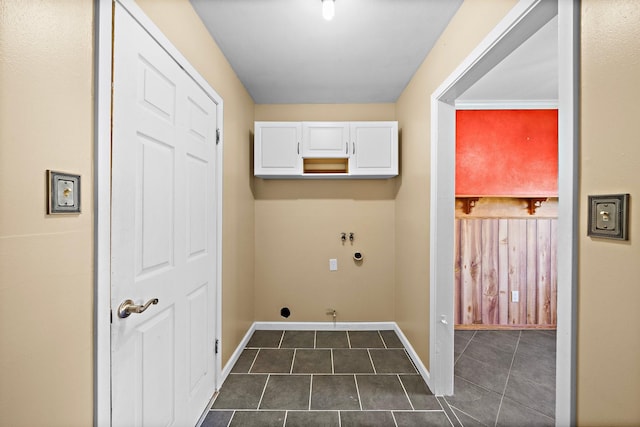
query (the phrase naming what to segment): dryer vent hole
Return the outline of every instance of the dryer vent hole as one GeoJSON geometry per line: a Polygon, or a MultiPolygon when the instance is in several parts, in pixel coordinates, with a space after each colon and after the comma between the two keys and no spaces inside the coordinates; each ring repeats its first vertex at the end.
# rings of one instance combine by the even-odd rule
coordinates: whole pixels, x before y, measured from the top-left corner
{"type": "Polygon", "coordinates": [[[283,307],[280,312],[281,316],[285,318],[287,318],[289,317],[291,313],[289,308],[287,307],[283,307]]]}

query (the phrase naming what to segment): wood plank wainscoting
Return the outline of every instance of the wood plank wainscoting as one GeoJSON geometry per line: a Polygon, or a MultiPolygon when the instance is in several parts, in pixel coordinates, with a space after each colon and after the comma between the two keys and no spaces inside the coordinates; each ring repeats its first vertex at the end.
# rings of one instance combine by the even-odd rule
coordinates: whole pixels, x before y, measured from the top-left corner
{"type": "Polygon", "coordinates": [[[555,329],[556,323],[557,268],[556,261],[557,233],[556,200],[534,215],[528,215],[518,201],[505,199],[498,200],[480,199],[478,206],[471,214],[464,214],[461,207],[456,210],[455,231],[455,288],[456,296],[454,306],[455,324],[458,329],[546,328],[555,329]],[[513,290],[518,292],[517,302],[513,295],[513,290]]]}

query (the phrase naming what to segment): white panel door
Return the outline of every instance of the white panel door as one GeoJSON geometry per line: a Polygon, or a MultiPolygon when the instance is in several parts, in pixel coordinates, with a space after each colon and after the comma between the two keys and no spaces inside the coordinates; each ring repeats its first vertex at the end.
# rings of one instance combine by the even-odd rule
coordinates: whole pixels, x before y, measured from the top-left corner
{"type": "Polygon", "coordinates": [[[345,158],[349,157],[349,122],[303,122],[303,131],[302,156],[305,158],[345,158]]]}
{"type": "Polygon", "coordinates": [[[349,171],[351,175],[382,176],[390,177],[398,175],[398,129],[397,122],[352,122],[350,126],[350,136],[352,140],[352,144],[349,162],[349,171]]]}
{"type": "Polygon", "coordinates": [[[214,345],[215,335],[216,261],[216,104],[151,36],[120,5],[115,6],[112,168],[112,425],[117,426],[194,426],[213,394],[215,386],[214,345]],[[144,311],[121,318],[118,313],[119,305],[129,299],[137,306],[158,299],[144,311]]]}

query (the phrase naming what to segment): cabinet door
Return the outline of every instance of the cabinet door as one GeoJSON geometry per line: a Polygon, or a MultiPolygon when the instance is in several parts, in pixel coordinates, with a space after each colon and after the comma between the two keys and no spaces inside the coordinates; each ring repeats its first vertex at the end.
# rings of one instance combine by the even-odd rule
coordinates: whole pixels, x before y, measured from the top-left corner
{"type": "Polygon", "coordinates": [[[349,156],[348,152],[349,140],[349,122],[303,122],[303,149],[302,154],[304,158],[345,158],[349,156]]]}
{"type": "Polygon", "coordinates": [[[301,124],[293,122],[256,122],[255,127],[254,150],[254,174],[258,176],[302,175],[302,158],[300,153],[301,147],[301,124]]]}
{"type": "Polygon", "coordinates": [[[352,122],[350,128],[350,134],[352,142],[349,163],[349,174],[353,175],[375,177],[390,177],[398,175],[398,127],[397,122],[352,122]]]}

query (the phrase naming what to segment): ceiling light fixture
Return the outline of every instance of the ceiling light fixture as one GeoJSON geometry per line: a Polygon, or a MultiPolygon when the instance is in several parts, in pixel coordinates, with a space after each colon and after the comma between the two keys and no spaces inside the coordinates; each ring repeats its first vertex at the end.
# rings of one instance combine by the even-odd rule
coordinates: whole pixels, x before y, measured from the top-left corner
{"type": "Polygon", "coordinates": [[[335,0],[321,0],[322,4],[322,15],[325,20],[329,21],[333,19],[335,15],[335,0]]]}

